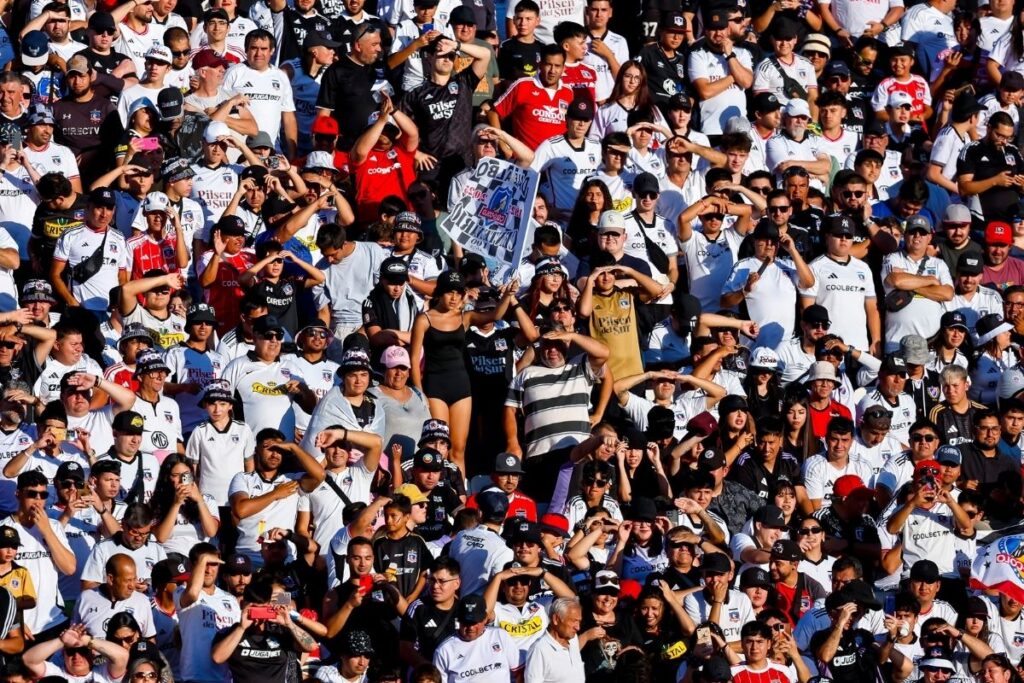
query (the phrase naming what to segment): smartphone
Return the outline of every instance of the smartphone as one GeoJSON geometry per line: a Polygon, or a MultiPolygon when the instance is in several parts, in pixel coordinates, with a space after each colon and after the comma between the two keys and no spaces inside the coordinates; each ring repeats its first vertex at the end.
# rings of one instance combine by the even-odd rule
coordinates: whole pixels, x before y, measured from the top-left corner
{"type": "Polygon", "coordinates": [[[190,485],[195,481],[193,476],[190,472],[186,472],[181,475],[180,480],[181,485],[190,485]]]}
{"type": "Polygon", "coordinates": [[[277,615],[277,610],[270,606],[254,606],[248,608],[248,615],[250,619],[268,621],[276,619],[277,615]]]}
{"type": "Polygon", "coordinates": [[[291,596],[287,591],[282,591],[276,595],[273,601],[275,605],[279,605],[287,607],[291,606],[291,596]]]}
{"type": "Polygon", "coordinates": [[[23,138],[21,130],[17,128],[13,128],[15,129],[10,130],[10,143],[13,148],[18,151],[22,150],[23,146],[23,138]]]}
{"type": "Polygon", "coordinates": [[[66,440],[68,435],[66,428],[54,427],[49,427],[50,430],[54,437],[58,442],[62,442],[66,440]]]}
{"type": "Polygon", "coordinates": [[[280,163],[281,161],[279,156],[273,155],[268,158],[266,163],[268,170],[278,170],[280,167],[280,163]]]}
{"type": "Polygon", "coordinates": [[[372,590],[374,581],[371,575],[367,574],[359,577],[359,583],[358,590],[361,594],[365,596],[372,590]]]}
{"type": "Polygon", "coordinates": [[[703,626],[696,629],[696,641],[697,645],[704,645],[709,646],[712,644],[711,637],[711,632],[709,626],[703,626]]]}
{"type": "Polygon", "coordinates": [[[432,23],[427,23],[422,26],[421,30],[421,34],[424,34],[434,30],[434,23],[430,22],[432,23]]]}
{"type": "Polygon", "coordinates": [[[139,138],[139,147],[141,151],[152,151],[160,148],[159,138],[153,136],[149,136],[147,137],[139,138]]]}
{"type": "Polygon", "coordinates": [[[78,498],[82,498],[91,494],[91,491],[87,483],[83,482],[77,489],[78,498]]]}

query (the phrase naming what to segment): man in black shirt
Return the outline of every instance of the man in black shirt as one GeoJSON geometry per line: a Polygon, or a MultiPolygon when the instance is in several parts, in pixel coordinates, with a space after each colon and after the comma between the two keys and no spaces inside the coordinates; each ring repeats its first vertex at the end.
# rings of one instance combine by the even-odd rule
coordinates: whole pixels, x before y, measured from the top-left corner
{"type": "Polygon", "coordinates": [[[505,81],[513,81],[525,75],[531,77],[535,75],[541,59],[541,49],[544,45],[535,37],[535,31],[540,22],[539,7],[533,0],[522,0],[516,5],[512,22],[516,30],[516,36],[501,43],[498,53],[498,65],[500,78],[505,81]]]}
{"type": "Polygon", "coordinates": [[[420,179],[439,179],[440,196],[447,196],[450,179],[457,173],[473,163],[472,152],[466,132],[473,127],[473,94],[488,68],[491,52],[487,47],[470,43],[462,43],[442,37],[425,48],[424,67],[430,74],[424,82],[407,93],[402,99],[401,108],[415,123],[421,132],[419,152],[432,157],[431,167],[421,171],[420,179]],[[473,59],[471,66],[456,74],[454,70],[456,58],[460,51],[473,59]]]}
{"type": "Polygon", "coordinates": [[[317,116],[333,116],[339,123],[340,132],[350,144],[365,129],[370,116],[380,106],[372,87],[384,78],[383,68],[378,68],[376,64],[382,50],[382,31],[376,23],[364,22],[356,27],[352,35],[352,47],[350,52],[335,63],[324,74],[318,96],[317,116]]]}
{"type": "Polygon", "coordinates": [[[752,491],[766,501],[780,477],[785,477],[796,486],[802,486],[799,461],[790,454],[782,452],[784,424],[780,417],[768,414],[757,421],[757,435],[754,447],[742,453],[730,473],[730,478],[752,491]]]}
{"type": "Polygon", "coordinates": [[[416,526],[415,531],[428,543],[437,540],[451,532],[452,528],[450,516],[463,504],[459,496],[454,489],[440,481],[441,473],[444,468],[441,454],[433,448],[425,447],[419,449],[413,457],[412,481],[428,498],[427,518],[425,522],[416,526]]]}
{"type": "Polygon", "coordinates": [[[49,263],[52,258],[57,240],[64,231],[84,224],[86,213],[87,201],[85,196],[74,191],[69,180],[62,175],[55,173],[47,173],[35,184],[41,200],[33,217],[29,249],[34,271],[44,279],[48,278],[49,263]]]}
{"type": "Polygon", "coordinates": [[[456,630],[455,609],[456,599],[461,588],[460,569],[458,562],[446,555],[435,560],[430,572],[427,585],[421,598],[411,603],[401,622],[399,647],[402,661],[412,668],[432,661],[433,655],[438,646],[456,630]]]}
{"type": "Polygon", "coordinates": [[[1001,435],[1001,425],[997,412],[987,408],[973,412],[973,442],[959,445],[962,456],[961,475],[962,488],[975,491],[986,498],[1004,473],[1018,472],[1020,466],[1007,454],[999,451],[998,447],[1001,435]]]}
{"type": "MultiPolygon", "coordinates": [[[[130,57],[112,49],[111,46],[117,33],[117,29],[112,15],[103,11],[97,11],[89,17],[87,34],[88,38],[88,47],[78,53],[86,57],[93,69],[97,72],[112,77],[107,81],[113,86],[114,82],[124,79],[130,79],[129,86],[137,81],[136,66],[130,57]]],[[[112,89],[119,94],[122,88],[127,86],[122,82],[121,86],[112,89]]]]}
{"type": "Polygon", "coordinates": [[[83,183],[87,186],[107,169],[105,154],[101,154],[103,141],[119,139],[122,133],[119,117],[115,115],[116,108],[109,98],[96,92],[94,85],[97,75],[84,56],[77,54],[68,61],[66,73],[68,96],[54,104],[53,110],[56,123],[54,131],[56,141],[70,148],[77,158],[82,175],[83,183]]]}
{"type": "MultiPolygon", "coordinates": [[[[884,647],[887,652],[891,649],[891,643],[881,646],[876,644],[872,632],[854,626],[867,610],[881,608],[868,584],[861,580],[855,580],[826,598],[825,605],[832,623],[830,628],[819,631],[812,638],[808,649],[818,664],[819,671],[837,683],[860,683],[879,679],[879,665],[883,660],[880,650],[884,647]]],[[[895,659],[906,665],[909,673],[913,663],[897,653],[895,659]]]]}
{"type": "Polygon", "coordinates": [[[646,71],[649,90],[655,104],[665,104],[675,93],[683,91],[686,77],[686,58],[681,48],[688,24],[685,17],[680,12],[662,12],[659,21],[657,42],[646,46],[640,51],[638,59],[646,71]]]}
{"type": "Polygon", "coordinates": [[[330,20],[318,11],[316,0],[295,0],[293,7],[288,6],[287,0],[270,0],[267,4],[271,12],[276,33],[277,26],[283,27],[279,55],[280,63],[301,57],[304,52],[315,44],[334,49],[339,48],[340,44],[327,39],[330,20]]]}
{"type": "Polygon", "coordinates": [[[970,143],[961,153],[957,167],[959,192],[966,202],[970,196],[977,196],[981,207],[981,213],[973,212],[976,220],[994,221],[1011,219],[1008,212],[1011,207],[1016,207],[1022,196],[1021,189],[1024,185],[1024,158],[1011,142],[1014,138],[1014,124],[1009,114],[999,110],[989,118],[986,138],[970,143]]]}

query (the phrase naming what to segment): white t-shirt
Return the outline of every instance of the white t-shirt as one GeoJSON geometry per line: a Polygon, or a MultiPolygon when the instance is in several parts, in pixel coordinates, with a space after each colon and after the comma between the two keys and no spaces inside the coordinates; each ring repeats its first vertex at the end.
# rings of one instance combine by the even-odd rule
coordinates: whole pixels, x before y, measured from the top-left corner
{"type": "Polygon", "coordinates": [[[273,143],[278,144],[281,128],[283,111],[294,113],[295,109],[290,82],[285,73],[276,67],[270,67],[263,71],[258,71],[243,63],[233,66],[225,73],[222,88],[232,94],[245,94],[249,101],[249,108],[258,125],[260,131],[268,133],[273,143]]]}
{"type": "Polygon", "coordinates": [[[97,232],[84,225],[65,231],[57,241],[53,258],[66,264],[65,272],[69,275],[72,268],[82,262],[87,260],[103,245],[103,264],[98,271],[84,283],[74,281],[71,288],[72,294],[84,308],[104,315],[109,304],[109,292],[120,284],[118,277],[121,271],[129,272],[130,268],[128,251],[124,235],[112,227],[103,232],[97,232]]]}
{"type": "Polygon", "coordinates": [[[523,667],[523,660],[519,649],[513,638],[501,629],[488,626],[480,637],[470,642],[463,641],[457,634],[448,637],[435,651],[433,659],[434,666],[438,668],[445,683],[506,683],[513,679],[513,674],[523,667]]]}
{"type": "MultiPolygon", "coordinates": [[[[27,528],[21,525],[16,517],[12,516],[0,521],[0,525],[12,526],[18,533],[22,542],[14,561],[26,568],[31,575],[36,589],[36,608],[24,611],[23,622],[33,633],[39,633],[62,622],[65,618],[63,613],[64,601],[58,589],[59,573],[51,558],[50,550],[43,540],[42,534],[37,527],[27,528]]],[[[70,546],[60,523],[48,518],[44,522],[49,524],[58,542],[70,552],[70,546]]]]}
{"type": "MultiPolygon", "coordinates": [[[[131,105],[136,101],[143,98],[147,99],[155,106],[157,102],[158,96],[162,88],[155,88],[139,83],[123,90],[118,101],[117,111],[123,127],[127,127],[129,113],[131,109],[131,105]]],[[[142,74],[146,72],[142,70],[137,73],[142,74]]]]}
{"type": "Polygon", "coordinates": [[[812,138],[815,150],[828,155],[832,158],[837,166],[841,166],[850,155],[855,153],[859,148],[861,135],[855,131],[842,127],[841,133],[837,139],[832,139],[823,134],[812,138]]]}
{"type": "MultiPolygon", "coordinates": [[[[582,25],[585,24],[584,16],[585,2],[580,0],[541,0],[537,3],[540,9],[540,23],[535,32],[536,40],[544,44],[554,43],[553,32],[555,27],[560,23],[568,21],[574,22],[582,25]]],[[[505,18],[509,20],[514,18],[517,2],[508,2],[505,18]]]]}
{"type": "Polygon", "coordinates": [[[178,405],[183,433],[191,432],[200,423],[206,419],[206,411],[198,404],[204,390],[212,381],[218,378],[226,366],[226,362],[220,354],[212,350],[201,352],[184,345],[178,345],[168,350],[164,359],[171,371],[168,376],[168,381],[178,383],[196,383],[201,388],[193,394],[186,391],[175,394],[174,399],[178,405]]]}
{"type": "Polygon", "coordinates": [[[961,151],[970,140],[962,137],[951,125],[947,125],[938,133],[931,151],[929,162],[940,167],[942,176],[948,180],[953,181],[957,174],[957,161],[961,151]]]}
{"type": "MultiPolygon", "coordinates": [[[[331,539],[344,527],[342,513],[346,505],[326,480],[311,492],[307,493],[300,490],[297,511],[310,513],[310,517],[316,524],[313,537],[319,546],[321,555],[327,555],[331,539]]],[[[351,502],[361,502],[369,504],[372,498],[371,487],[375,473],[366,468],[362,457],[357,462],[349,465],[341,472],[325,471],[326,477],[330,477],[351,502]]]]}
{"type": "Polygon", "coordinates": [[[743,238],[734,228],[723,228],[713,243],[701,231],[693,230],[690,240],[681,241],[682,253],[686,263],[689,279],[690,293],[700,301],[703,311],[716,311],[720,309],[720,298],[737,257],[743,238]]]}
{"type": "Polygon", "coordinates": [[[228,506],[228,492],[231,481],[236,474],[244,471],[245,461],[253,457],[255,446],[254,435],[250,427],[243,422],[236,420],[231,420],[223,432],[207,421],[199,424],[192,433],[186,447],[186,458],[195,463],[199,488],[204,497],[208,496],[219,506],[228,506]]]}
{"type": "MultiPolygon", "coordinates": [[[[729,119],[735,116],[746,117],[746,91],[734,83],[729,88],[709,99],[700,102],[700,111],[702,124],[701,131],[707,135],[720,135],[729,119]]],[[[724,55],[712,52],[706,49],[698,49],[691,52],[688,59],[688,69],[690,80],[705,79],[712,83],[730,76],[728,63],[724,55]]],[[[749,70],[753,69],[752,57],[749,51],[740,47],[735,47],[734,52],[741,65],[749,70]]]]}
{"type": "MultiPolygon", "coordinates": [[[[273,501],[259,512],[240,520],[237,526],[239,534],[237,550],[248,555],[261,565],[260,546],[256,538],[272,528],[292,529],[295,525],[298,506],[298,494],[292,494],[286,498],[273,501]]],[[[241,472],[232,477],[228,492],[229,500],[237,494],[244,494],[249,498],[255,498],[271,491],[286,481],[299,481],[305,476],[302,472],[290,473],[278,473],[274,479],[269,481],[263,478],[258,471],[249,473],[241,472]]]]}
{"type": "Polygon", "coordinates": [[[900,393],[895,406],[877,390],[871,391],[869,390],[857,405],[856,414],[856,422],[859,424],[868,408],[876,405],[881,406],[892,413],[889,435],[894,438],[901,444],[909,444],[909,428],[917,420],[916,405],[912,396],[906,393],[900,393]]]}
{"type": "Polygon", "coordinates": [[[823,0],[821,4],[829,4],[832,13],[839,25],[849,32],[854,37],[860,36],[867,29],[870,22],[876,22],[880,23],[891,8],[904,6],[903,0],[889,0],[885,2],[876,2],[872,0],[849,0],[834,3],[830,0],[823,0]]]}
{"type": "Polygon", "coordinates": [[[126,554],[135,561],[137,577],[139,581],[148,581],[151,576],[152,567],[158,562],[167,558],[166,554],[162,547],[154,540],[150,539],[138,549],[132,550],[112,538],[97,543],[93,548],[82,572],[82,580],[99,583],[105,582],[106,578],[105,566],[107,561],[115,554],[126,554]]]}
{"type": "Polygon", "coordinates": [[[40,375],[34,385],[33,394],[45,403],[60,399],[60,381],[68,372],[83,372],[93,375],[102,375],[102,368],[90,357],[83,354],[76,364],[70,365],[65,365],[52,356],[48,357],[44,364],[40,375]]]}
{"type": "MultiPolygon", "coordinates": [[[[614,86],[615,78],[607,61],[590,50],[590,46],[593,40],[592,36],[587,35],[587,52],[581,61],[595,71],[597,79],[596,84],[596,99],[600,102],[608,99],[614,86]]],[[[630,57],[628,44],[625,37],[607,30],[602,39],[605,44],[612,52],[620,66],[626,62],[630,57]]]]}
{"type": "Polygon", "coordinates": [[[139,625],[142,638],[149,638],[155,635],[150,602],[144,594],[134,591],[127,599],[114,601],[98,587],[82,592],[75,606],[74,623],[81,623],[85,625],[88,632],[93,638],[105,638],[107,626],[110,617],[119,612],[126,612],[134,616],[139,625]]]}
{"type": "Polygon", "coordinates": [[[851,474],[859,476],[862,481],[869,481],[873,474],[870,465],[851,452],[846,465],[839,469],[833,463],[829,462],[825,453],[821,453],[811,456],[805,461],[802,474],[808,499],[812,500],[822,500],[822,507],[830,505],[832,498],[832,491],[835,481],[844,475],[851,474]]]}
{"type": "Polygon", "coordinates": [[[531,168],[545,175],[544,193],[551,207],[567,215],[571,212],[583,182],[587,177],[595,173],[601,162],[601,148],[599,143],[585,138],[580,148],[576,148],[563,136],[559,135],[546,140],[537,147],[531,168]]]}
{"type": "Polygon", "coordinates": [[[232,392],[237,392],[242,403],[246,421],[256,434],[262,429],[269,427],[281,430],[288,437],[294,433],[295,419],[292,407],[292,397],[285,391],[285,385],[293,379],[303,379],[292,373],[294,369],[280,360],[268,363],[252,359],[248,356],[243,356],[230,362],[224,370],[222,377],[232,392]]]}
{"type": "MultiPolygon", "coordinates": [[[[743,295],[750,320],[757,322],[760,328],[758,344],[773,347],[792,335],[795,326],[797,293],[799,276],[792,261],[787,258],[779,258],[772,261],[762,272],[752,291],[743,295]]],[[[742,291],[746,285],[749,275],[760,272],[763,262],[755,257],[749,257],[735,264],[728,279],[723,285],[722,294],[742,291]]]]}
{"type": "Polygon", "coordinates": [[[139,397],[132,406],[132,410],[143,416],[145,424],[140,452],[153,456],[160,462],[169,454],[177,451],[177,445],[184,442],[178,405],[173,399],[161,394],[157,403],[151,403],[139,397]]]}
{"type": "Polygon", "coordinates": [[[823,254],[809,264],[815,278],[814,287],[800,290],[800,296],[810,298],[827,309],[832,323],[830,332],[839,336],[848,344],[859,349],[868,348],[867,319],[865,308],[865,299],[875,299],[872,274],[866,263],[852,256],[845,264],[823,254]]]}
{"type": "Polygon", "coordinates": [[[228,164],[224,164],[211,168],[201,163],[193,164],[192,169],[196,174],[193,179],[193,189],[190,198],[202,207],[205,218],[205,229],[207,233],[219,219],[230,202],[238,187],[238,176],[241,171],[241,167],[228,164]]]}
{"type": "MultiPolygon", "coordinates": [[[[785,105],[791,99],[786,92],[783,75],[772,59],[765,58],[758,64],[754,74],[753,90],[757,94],[764,92],[775,94],[778,100],[785,105]]],[[[798,83],[809,93],[818,89],[817,79],[813,66],[808,59],[798,54],[792,54],[789,63],[780,58],[775,59],[786,75],[798,83]]]]}
{"type": "Polygon", "coordinates": [[[539,683],[584,683],[586,678],[577,635],[568,642],[568,647],[564,647],[553,638],[549,633],[545,632],[531,647],[527,656],[524,680],[539,683]]]}
{"type": "Polygon", "coordinates": [[[231,678],[227,664],[218,665],[214,663],[209,655],[214,637],[218,630],[237,624],[241,619],[241,611],[238,601],[232,595],[217,587],[213,587],[213,593],[209,594],[204,590],[200,590],[198,599],[189,606],[182,608],[179,603],[185,587],[181,586],[175,594],[175,605],[178,611],[179,631],[181,639],[181,679],[206,683],[220,683],[231,678]]]}
{"type": "MultiPolygon", "coordinates": [[[[916,294],[910,304],[896,312],[889,312],[885,317],[884,333],[886,353],[897,351],[902,338],[910,333],[929,339],[939,331],[939,322],[944,311],[942,303],[916,294]]],[[[952,279],[945,261],[937,257],[924,257],[924,270],[919,272],[920,261],[914,261],[904,251],[887,254],[883,260],[881,274],[885,293],[888,294],[895,289],[883,281],[896,269],[911,274],[936,277],[940,285],[953,286],[952,279]]]]}
{"type": "MultiPolygon", "coordinates": [[[[726,642],[738,642],[740,638],[740,631],[743,625],[755,618],[752,605],[746,594],[734,589],[729,589],[726,602],[721,607],[717,623],[722,629],[726,642]]],[[[707,601],[703,591],[697,591],[686,596],[683,601],[683,608],[697,624],[708,620],[711,610],[711,606],[707,601]]]]}

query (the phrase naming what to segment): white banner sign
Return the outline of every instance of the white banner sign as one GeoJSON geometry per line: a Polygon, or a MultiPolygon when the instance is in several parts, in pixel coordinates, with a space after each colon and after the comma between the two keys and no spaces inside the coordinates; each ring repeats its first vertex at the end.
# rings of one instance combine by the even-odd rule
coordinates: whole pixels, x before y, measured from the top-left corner
{"type": "Polygon", "coordinates": [[[502,283],[508,280],[518,267],[527,246],[528,229],[540,174],[497,158],[482,158],[478,163],[466,184],[462,194],[441,223],[441,227],[468,252],[479,254],[489,261],[498,261],[498,268],[490,274],[492,283],[502,283]]]}

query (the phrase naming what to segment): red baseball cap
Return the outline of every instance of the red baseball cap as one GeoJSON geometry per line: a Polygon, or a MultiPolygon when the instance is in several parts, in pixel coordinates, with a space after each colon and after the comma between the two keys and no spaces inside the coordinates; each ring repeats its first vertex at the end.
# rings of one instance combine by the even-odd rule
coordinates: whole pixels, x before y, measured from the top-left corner
{"type": "Polygon", "coordinates": [[[339,135],[340,131],[338,122],[333,117],[327,116],[320,116],[314,120],[311,131],[315,135],[339,135]]]}
{"type": "Polygon", "coordinates": [[[561,514],[551,513],[547,513],[540,517],[539,524],[540,530],[546,532],[565,537],[569,537],[569,522],[567,518],[561,514]]]}
{"type": "Polygon", "coordinates": [[[986,244],[1012,244],[1013,240],[1012,233],[1012,229],[1010,225],[1004,222],[994,221],[987,225],[985,233],[985,240],[986,244]]]}
{"type": "Polygon", "coordinates": [[[852,474],[848,474],[839,478],[834,482],[833,489],[834,495],[839,497],[846,498],[856,495],[873,496],[874,492],[873,489],[866,487],[860,477],[852,474]]]}
{"type": "Polygon", "coordinates": [[[930,459],[919,462],[915,465],[914,472],[914,477],[916,478],[923,475],[923,473],[933,474],[933,476],[937,474],[941,471],[941,464],[935,460],[930,459]],[[933,470],[929,472],[922,472],[927,470],[933,470]]]}

